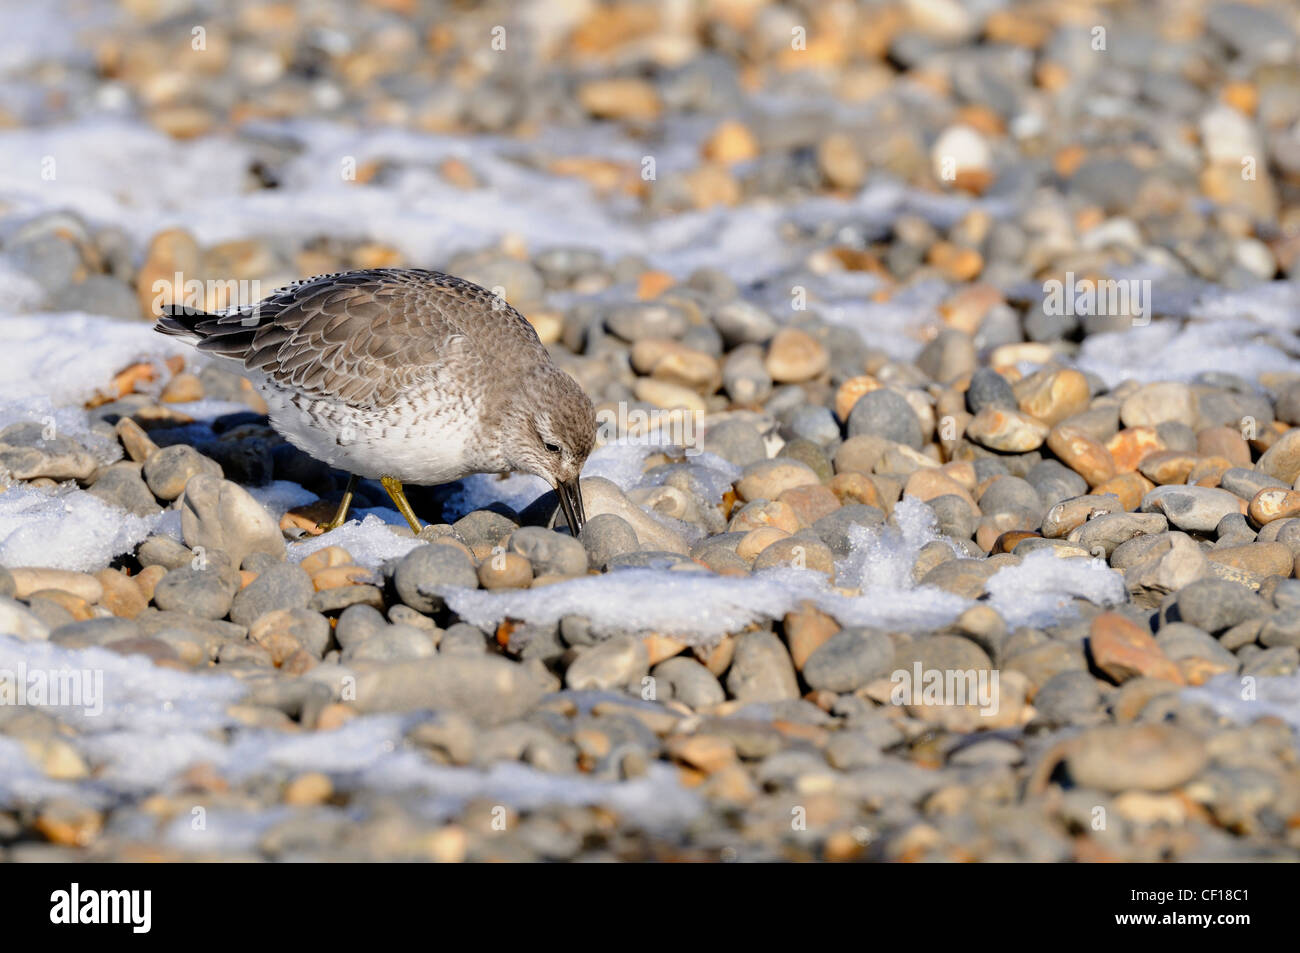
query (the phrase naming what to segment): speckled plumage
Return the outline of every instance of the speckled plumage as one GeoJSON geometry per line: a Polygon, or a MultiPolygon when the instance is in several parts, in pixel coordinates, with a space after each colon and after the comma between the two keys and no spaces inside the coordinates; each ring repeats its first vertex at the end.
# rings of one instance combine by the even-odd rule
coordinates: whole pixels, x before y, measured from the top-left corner
{"type": "Polygon", "coordinates": [[[314,277],[280,289],[256,305],[214,314],[176,307],[158,321],[156,330],[192,340],[198,349],[238,364],[267,398],[271,424],[292,443],[314,457],[359,476],[425,484],[448,482],[474,472],[532,471],[558,486],[573,483],[594,442],[594,410],[575,380],[556,367],[530,324],[502,299],[477,285],[442,273],[417,269],[375,269],[314,277]]]}

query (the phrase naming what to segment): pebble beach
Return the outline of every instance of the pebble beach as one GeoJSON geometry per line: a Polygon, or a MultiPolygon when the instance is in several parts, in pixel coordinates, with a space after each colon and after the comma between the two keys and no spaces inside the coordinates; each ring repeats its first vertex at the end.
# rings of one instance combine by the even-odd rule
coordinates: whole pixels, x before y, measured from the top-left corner
{"type": "Polygon", "coordinates": [[[1286,2],[971,0],[440,3],[58,0],[6,6],[0,46],[0,861],[558,861],[1217,862],[1300,861],[1300,9],[1286,2]],[[514,306],[597,406],[598,440],[581,479],[587,523],[575,538],[540,477],[488,474],[406,492],[424,528],[415,536],[376,481],[359,483],[349,524],[325,533],[348,477],[303,453],[270,427],[265,399],[246,378],[152,328],[160,303],[221,310],[312,275],[395,266],[436,269],[484,286],[514,306]]]}

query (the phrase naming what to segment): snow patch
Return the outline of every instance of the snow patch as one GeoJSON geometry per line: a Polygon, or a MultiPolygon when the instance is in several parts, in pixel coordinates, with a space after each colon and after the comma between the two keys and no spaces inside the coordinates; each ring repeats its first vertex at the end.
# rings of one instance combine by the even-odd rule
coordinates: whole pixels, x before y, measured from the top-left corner
{"type": "MultiPolygon", "coordinates": [[[[702,809],[698,796],[680,786],[675,771],[667,765],[652,765],[644,777],[629,781],[602,781],[580,776],[555,776],[522,764],[500,763],[486,769],[439,766],[403,743],[406,731],[427,714],[364,715],[331,732],[296,733],[244,727],[228,711],[246,692],[237,680],[219,675],[198,675],[157,667],[144,658],[123,656],[100,648],[76,650],[0,636],[0,672],[80,673],[86,685],[96,686],[95,705],[42,707],[42,712],[75,730],[64,737],[84,758],[92,773],[84,780],[55,780],[44,775],[20,741],[0,735],[0,807],[28,807],[58,796],[72,796],[99,809],[168,788],[192,765],[205,762],[234,783],[278,780],[299,772],[319,771],[330,775],[339,791],[372,790],[419,798],[418,811],[434,821],[452,817],[468,800],[485,797],[523,812],[551,804],[605,804],[650,828],[685,823],[702,809]]],[[[225,809],[210,810],[201,840],[194,840],[188,815],[167,826],[162,839],[177,848],[230,853],[254,849],[260,835],[293,812],[279,806],[250,812],[225,809]]]]}
{"type": "Polygon", "coordinates": [[[1208,704],[1219,714],[1243,724],[1248,724],[1267,716],[1280,718],[1296,732],[1300,732],[1300,672],[1289,675],[1257,677],[1252,680],[1253,697],[1243,698],[1244,682],[1241,676],[1229,674],[1218,675],[1200,686],[1183,690],[1183,697],[1208,704]]]}
{"type": "Polygon", "coordinates": [[[5,354],[0,366],[0,400],[41,397],[57,405],[81,404],[111,382],[113,375],[137,361],[162,360],[172,355],[193,353],[187,345],[154,332],[150,323],[132,323],[76,312],[52,313],[0,317],[0,353],[5,354]]]}
{"type": "Polygon", "coordinates": [[[1047,550],[1029,553],[1019,565],[1005,567],[988,579],[985,585],[989,603],[1005,620],[1009,628],[1020,626],[1046,626],[1060,618],[1077,597],[1101,606],[1114,606],[1127,602],[1127,594],[1122,574],[1100,561],[1085,557],[1059,558],[1047,550]]]}
{"type": "Polygon", "coordinates": [[[124,512],[79,489],[63,488],[51,491],[16,482],[0,494],[0,564],[9,567],[32,566],[84,571],[93,571],[106,565],[115,557],[132,550],[149,535],[162,519],[161,514],[143,517],[124,512]]]}
{"type": "Polygon", "coordinates": [[[295,563],[328,546],[337,545],[346,549],[353,557],[355,564],[375,569],[388,559],[399,558],[425,542],[412,537],[402,536],[391,531],[389,524],[372,512],[368,512],[362,521],[351,520],[333,531],[288,544],[288,559],[295,563]]]}
{"type": "MultiPolygon", "coordinates": [[[[909,496],[895,506],[892,525],[854,528],[850,536],[853,551],[837,565],[837,589],[821,573],[790,568],[766,570],[749,577],[720,576],[702,571],[638,568],[556,583],[537,590],[496,591],[457,589],[445,595],[449,606],[466,621],[489,631],[506,618],[550,626],[569,615],[586,617],[598,632],[666,633],[692,644],[708,644],[752,624],[781,618],[807,600],[845,625],[876,626],[901,631],[925,631],[945,626],[975,602],[931,586],[917,586],[910,570],[921,548],[939,538],[933,513],[923,502],[909,496]],[[857,588],[862,593],[848,596],[843,590],[857,588]]],[[[1118,574],[1097,572],[1089,563],[1057,560],[1045,553],[1046,559],[1030,558],[993,576],[1014,571],[993,587],[995,606],[1013,624],[1047,624],[1070,613],[1075,597],[1110,606],[1127,598],[1118,574]]]]}
{"type": "Polygon", "coordinates": [[[1082,343],[1077,362],[1079,369],[1096,373],[1112,387],[1128,377],[1141,381],[1190,380],[1202,373],[1225,371],[1251,379],[1268,372],[1300,372],[1300,284],[1280,280],[1239,290],[1213,290],[1202,295],[1191,308],[1189,320],[1156,320],[1145,326],[1087,336],[1082,343]]]}
{"type": "Polygon", "coordinates": [[[444,597],[453,610],[465,620],[488,631],[507,618],[552,625],[565,616],[585,616],[599,632],[656,632],[680,638],[692,644],[708,644],[759,621],[783,617],[803,599],[813,598],[827,591],[826,577],[810,571],[775,571],[746,578],[718,576],[705,572],[634,568],[547,585],[539,589],[498,592],[462,589],[453,590],[444,597]]]}

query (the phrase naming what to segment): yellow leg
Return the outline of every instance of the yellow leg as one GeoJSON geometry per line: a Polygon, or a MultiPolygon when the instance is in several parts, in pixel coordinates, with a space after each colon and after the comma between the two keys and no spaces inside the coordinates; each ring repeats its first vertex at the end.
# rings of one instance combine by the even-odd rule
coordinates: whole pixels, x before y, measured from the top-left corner
{"type": "Polygon", "coordinates": [[[326,532],[339,528],[345,522],[352,501],[354,488],[358,478],[350,473],[344,493],[334,517],[321,528],[326,532]]]}
{"type": "Polygon", "coordinates": [[[381,479],[381,483],[392,499],[401,515],[407,520],[413,532],[418,535],[421,529],[420,524],[404,493],[401,481],[394,477],[384,475],[381,479]]]}

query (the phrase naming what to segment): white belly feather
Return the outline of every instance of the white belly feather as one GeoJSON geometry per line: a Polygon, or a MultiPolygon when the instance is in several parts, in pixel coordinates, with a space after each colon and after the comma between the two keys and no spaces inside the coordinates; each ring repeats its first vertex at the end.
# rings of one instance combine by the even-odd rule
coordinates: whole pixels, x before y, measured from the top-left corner
{"type": "Polygon", "coordinates": [[[470,402],[438,400],[434,394],[412,394],[378,412],[360,412],[342,403],[291,392],[264,381],[256,382],[266,398],[271,425],[297,448],[329,465],[371,480],[387,475],[418,485],[435,485],[460,478],[476,470],[471,458],[470,437],[476,424],[477,410],[470,402]]]}

